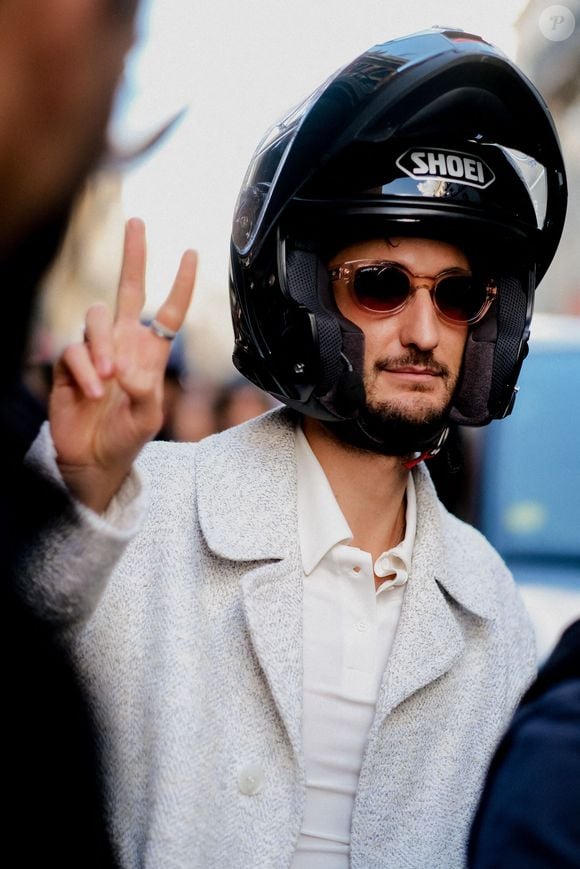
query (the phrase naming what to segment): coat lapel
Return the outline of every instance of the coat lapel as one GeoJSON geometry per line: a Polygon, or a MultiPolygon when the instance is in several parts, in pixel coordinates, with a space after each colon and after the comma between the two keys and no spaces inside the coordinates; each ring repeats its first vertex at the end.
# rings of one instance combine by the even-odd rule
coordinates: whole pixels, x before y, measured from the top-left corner
{"type": "Polygon", "coordinates": [[[461,655],[465,646],[462,627],[457,617],[458,608],[467,610],[477,618],[492,618],[488,595],[472,581],[478,574],[476,566],[469,563],[470,555],[444,534],[442,518],[443,507],[438,500],[427,469],[419,467],[415,472],[417,499],[417,530],[410,576],[393,647],[383,680],[377,704],[377,725],[393,709],[414,693],[448,672],[461,655]]]}
{"type": "Polygon", "coordinates": [[[303,667],[302,596],[302,577],[297,528],[297,481],[293,417],[286,409],[268,414],[240,427],[200,443],[197,450],[196,467],[199,520],[206,542],[215,555],[234,562],[248,562],[240,584],[241,601],[249,637],[297,756],[301,757],[301,724],[303,667]]]}
{"type": "MultiPolygon", "coordinates": [[[[249,563],[240,585],[241,602],[251,642],[296,753],[300,758],[303,665],[302,576],[297,527],[297,481],[293,415],[286,410],[272,412],[240,427],[199,443],[196,455],[196,467],[199,521],[210,551],[223,559],[249,563]]],[[[427,470],[420,466],[414,471],[417,495],[417,532],[410,577],[393,647],[378,698],[375,726],[402,701],[447,672],[465,649],[462,629],[456,615],[458,606],[481,618],[493,618],[485,588],[474,584],[470,577],[478,574],[477,565],[470,564],[470,555],[444,536],[439,503],[427,470]]]]}
{"type": "Polygon", "coordinates": [[[276,564],[263,565],[245,575],[242,581],[242,596],[244,612],[252,644],[267,681],[297,758],[302,757],[302,736],[301,732],[303,681],[303,641],[302,574],[299,565],[293,560],[287,559],[276,564]]]}
{"type": "Polygon", "coordinates": [[[272,412],[243,425],[201,441],[196,450],[196,482],[199,522],[208,546],[217,556],[236,561],[250,561],[285,558],[297,544],[297,477],[293,418],[289,412],[283,410],[272,412]]]}
{"type": "Polygon", "coordinates": [[[412,572],[409,582],[393,647],[384,677],[377,706],[377,717],[383,717],[407,698],[448,671],[461,655],[464,645],[462,634],[449,604],[432,571],[420,564],[420,559],[414,558],[412,572]]]}

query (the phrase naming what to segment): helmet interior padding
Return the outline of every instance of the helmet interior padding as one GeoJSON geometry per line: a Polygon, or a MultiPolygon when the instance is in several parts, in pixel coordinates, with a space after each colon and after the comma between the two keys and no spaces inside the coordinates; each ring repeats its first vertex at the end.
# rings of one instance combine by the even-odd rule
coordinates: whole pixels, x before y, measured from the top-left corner
{"type": "Polygon", "coordinates": [[[520,279],[514,276],[503,276],[497,278],[498,294],[494,305],[487,316],[469,332],[465,348],[461,380],[457,390],[450,418],[455,423],[479,426],[487,423],[495,417],[495,411],[506,391],[506,384],[513,384],[517,378],[519,350],[525,326],[529,299],[523,289],[520,279]]]}
{"type": "Polygon", "coordinates": [[[340,313],[335,301],[327,269],[316,252],[296,248],[288,251],[286,261],[287,292],[293,300],[315,314],[317,323],[321,372],[317,395],[324,407],[332,413],[352,415],[354,410],[348,410],[348,405],[352,403],[348,396],[338,398],[348,384],[348,395],[354,398],[354,392],[360,398],[364,365],[364,336],[359,328],[340,313]]]}

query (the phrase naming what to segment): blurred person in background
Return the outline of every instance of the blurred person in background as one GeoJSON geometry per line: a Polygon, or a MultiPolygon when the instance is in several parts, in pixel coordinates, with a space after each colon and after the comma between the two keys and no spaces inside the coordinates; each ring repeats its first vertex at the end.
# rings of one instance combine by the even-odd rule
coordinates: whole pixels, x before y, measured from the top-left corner
{"type": "Polygon", "coordinates": [[[224,383],[217,393],[214,404],[214,409],[216,421],[216,431],[220,432],[256,417],[274,407],[275,403],[269,395],[241,377],[237,377],[224,383]]]}
{"type": "Polygon", "coordinates": [[[197,442],[217,431],[214,405],[218,387],[202,375],[196,374],[190,374],[186,380],[173,410],[171,431],[173,440],[184,442],[197,442]]]}
{"type": "Polygon", "coordinates": [[[123,71],[125,58],[133,42],[136,0],[1,0],[0,13],[0,276],[5,323],[0,360],[0,438],[3,462],[0,513],[2,571],[3,755],[2,769],[5,798],[2,810],[3,850],[11,866],[106,867],[114,864],[104,828],[90,722],[67,658],[55,640],[49,627],[36,621],[16,590],[15,562],[36,536],[65,516],[70,506],[68,495],[22,466],[22,458],[42,419],[42,409],[19,387],[20,368],[27,346],[32,312],[40,279],[58,250],[75,197],[89,172],[103,156],[106,146],[106,129],[116,88],[123,71]]]}
{"type": "Polygon", "coordinates": [[[113,837],[123,866],[192,866],[383,867],[458,869],[464,865],[469,826],[491,754],[535,668],[533,634],[511,576],[488,542],[441,506],[424,462],[440,450],[450,422],[478,426],[510,413],[526,349],[534,291],[557,250],[566,207],[565,173],[554,125],[539,94],[507,58],[477,36],[439,28],[374,47],[340,71],[267,134],[250,165],[236,208],[231,247],[231,296],[237,370],[287,406],[194,445],[147,443],[159,426],[164,365],[187,303],[187,265],[149,328],[139,322],[143,302],[144,238],[141,224],[130,222],[116,315],[89,309],[85,343],[69,346],[57,366],[49,424],[34,444],[30,460],[64,484],[76,499],[76,513],[31,555],[23,581],[43,617],[64,624],[99,724],[113,837]]]}
{"type": "MultiPolygon", "coordinates": [[[[188,368],[183,334],[179,333],[171,344],[168,362],[164,373],[163,396],[162,425],[156,436],[156,440],[178,440],[175,433],[175,419],[178,407],[183,397],[188,376],[188,368]]],[[[144,325],[150,325],[151,321],[145,318],[144,325]]]]}

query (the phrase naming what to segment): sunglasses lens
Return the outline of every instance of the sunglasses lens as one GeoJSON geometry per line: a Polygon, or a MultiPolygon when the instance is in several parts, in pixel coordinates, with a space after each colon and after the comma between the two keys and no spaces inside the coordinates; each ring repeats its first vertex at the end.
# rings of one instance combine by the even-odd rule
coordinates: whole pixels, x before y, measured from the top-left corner
{"type": "Polygon", "coordinates": [[[435,291],[435,299],[436,305],[442,315],[453,322],[462,323],[468,323],[476,319],[485,302],[486,292],[483,286],[477,286],[471,277],[465,276],[450,276],[441,280],[438,284],[435,291]]]}
{"type": "Polygon", "coordinates": [[[368,310],[385,313],[395,311],[404,305],[410,290],[409,280],[405,272],[393,266],[374,265],[360,267],[355,273],[353,286],[356,299],[361,306],[368,310]]]}

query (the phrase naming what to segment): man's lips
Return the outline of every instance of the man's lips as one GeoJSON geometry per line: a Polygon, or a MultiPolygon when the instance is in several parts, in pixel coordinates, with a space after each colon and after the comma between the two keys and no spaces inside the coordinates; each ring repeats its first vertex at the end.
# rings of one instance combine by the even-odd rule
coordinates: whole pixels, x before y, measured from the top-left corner
{"type": "Polygon", "coordinates": [[[405,357],[386,357],[376,362],[375,367],[376,373],[383,372],[393,376],[398,381],[412,383],[434,383],[434,378],[448,379],[450,372],[446,365],[432,358],[430,354],[422,354],[418,352],[409,354],[405,357]]]}
{"type": "Polygon", "coordinates": [[[417,366],[405,366],[403,367],[382,367],[381,370],[394,375],[407,377],[411,379],[430,379],[434,377],[441,377],[443,373],[439,370],[432,368],[417,366]]]}

